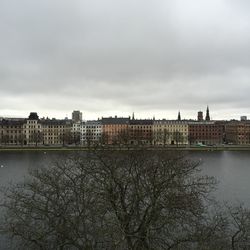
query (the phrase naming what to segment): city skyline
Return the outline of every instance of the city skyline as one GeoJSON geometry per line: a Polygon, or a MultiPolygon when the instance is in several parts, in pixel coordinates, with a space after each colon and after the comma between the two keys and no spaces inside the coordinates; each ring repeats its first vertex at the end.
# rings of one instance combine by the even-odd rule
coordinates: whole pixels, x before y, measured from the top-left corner
{"type": "Polygon", "coordinates": [[[20,1],[16,0],[11,1],[3,0],[0,4],[0,30],[1,34],[0,47],[0,95],[1,101],[0,116],[25,117],[33,110],[44,116],[63,118],[75,109],[81,109],[87,119],[111,115],[128,116],[134,112],[138,117],[175,119],[177,113],[180,109],[183,118],[192,119],[198,110],[205,111],[206,105],[211,107],[213,119],[238,119],[243,115],[250,116],[250,100],[248,96],[250,91],[250,34],[249,1],[217,0],[206,1],[192,0],[185,4],[182,0],[158,0],[154,1],[130,0],[105,0],[100,2],[96,0],[72,1],[61,0],[36,2],[29,0],[20,1]]]}
{"type": "Polygon", "coordinates": [[[100,145],[143,145],[152,146],[179,145],[179,144],[186,145],[197,144],[197,146],[204,145],[212,146],[226,144],[246,145],[250,144],[250,122],[246,116],[242,116],[240,121],[234,120],[229,121],[221,120],[211,120],[209,108],[208,106],[204,115],[202,111],[198,111],[196,120],[183,120],[179,111],[178,116],[176,120],[136,119],[134,112],[131,117],[106,117],[96,120],[83,121],[82,112],[78,110],[72,111],[72,119],[56,119],[40,118],[36,112],[31,112],[27,118],[15,119],[0,119],[0,145],[6,145],[24,146],[53,145],[97,146],[100,145]]]}
{"type": "Polygon", "coordinates": [[[179,110],[175,115],[175,117],[157,117],[154,115],[150,115],[148,112],[146,116],[141,116],[133,112],[131,114],[125,115],[124,114],[120,115],[114,114],[98,116],[94,116],[90,118],[84,115],[84,111],[78,109],[72,110],[67,114],[63,117],[59,117],[54,114],[53,113],[50,117],[49,115],[45,115],[36,111],[30,111],[28,115],[26,114],[23,115],[21,114],[14,116],[9,115],[3,116],[0,113],[0,119],[8,119],[8,118],[12,119],[18,118],[22,118],[26,119],[30,113],[34,113],[38,114],[40,120],[41,119],[57,119],[61,120],[66,119],[73,119],[74,121],[73,114],[74,112],[78,112],[81,117],[81,120],[84,121],[98,120],[107,117],[105,118],[114,117],[112,118],[121,117],[127,117],[132,119],[143,120],[147,119],[152,120],[201,120],[207,120],[207,115],[209,120],[218,121],[222,120],[226,121],[235,120],[247,120],[248,116],[244,114],[239,116],[233,117],[230,119],[226,119],[222,117],[219,117],[219,119],[215,119],[211,114],[210,109],[211,108],[207,105],[206,109],[201,109],[197,110],[195,116],[189,117],[183,116],[183,113],[179,110]],[[201,116],[200,118],[198,117],[201,116]]]}

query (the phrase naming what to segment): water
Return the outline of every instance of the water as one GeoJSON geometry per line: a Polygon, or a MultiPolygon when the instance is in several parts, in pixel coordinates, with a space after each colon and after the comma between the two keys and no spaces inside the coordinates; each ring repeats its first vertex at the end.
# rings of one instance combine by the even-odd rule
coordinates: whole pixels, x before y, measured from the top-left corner
{"type": "MultiPolygon", "coordinates": [[[[6,187],[13,183],[15,183],[23,181],[25,177],[28,173],[28,171],[36,168],[40,168],[48,164],[52,164],[55,159],[58,158],[67,157],[67,154],[60,152],[47,153],[45,152],[0,152],[0,187],[6,187]]],[[[16,249],[12,241],[4,236],[0,235],[0,250],[12,250],[16,249]]],[[[2,196],[0,192],[0,204],[2,201],[2,196]]],[[[0,219],[1,217],[2,213],[0,208],[0,219]]]]}
{"type": "MultiPolygon", "coordinates": [[[[195,160],[202,160],[201,168],[203,173],[210,176],[215,176],[219,183],[217,190],[214,194],[219,201],[228,201],[232,203],[243,203],[250,208],[250,197],[249,193],[250,187],[250,152],[245,151],[231,152],[230,151],[220,152],[215,151],[213,152],[191,152],[187,153],[187,156],[195,160]]],[[[27,173],[29,169],[39,168],[52,162],[58,157],[66,157],[70,154],[66,152],[0,152],[0,186],[8,186],[11,182],[14,183],[22,181],[27,173]]],[[[0,238],[0,249],[8,249],[6,241],[0,238]]],[[[2,198],[0,195],[0,201],[2,198]]]]}
{"type": "MultiPolygon", "coordinates": [[[[215,176],[219,182],[217,191],[216,192],[216,197],[220,200],[225,200],[235,202],[243,202],[250,208],[250,197],[249,193],[250,187],[250,152],[244,151],[233,152],[231,151],[215,151],[211,152],[189,152],[187,156],[195,160],[201,160],[202,162],[201,166],[203,173],[211,176],[215,176]]],[[[71,153],[67,152],[0,152],[0,186],[5,186],[12,182],[17,182],[22,181],[24,177],[28,172],[28,170],[43,166],[54,161],[58,157],[66,157],[71,153]]]]}
{"type": "Polygon", "coordinates": [[[215,193],[216,198],[220,201],[226,201],[237,204],[238,203],[243,203],[250,208],[250,196],[249,192],[250,188],[250,152],[242,151],[235,152],[229,151],[223,151],[221,152],[190,152],[189,155],[194,159],[202,161],[201,167],[204,174],[215,177],[218,181],[217,191],[215,193]]]}

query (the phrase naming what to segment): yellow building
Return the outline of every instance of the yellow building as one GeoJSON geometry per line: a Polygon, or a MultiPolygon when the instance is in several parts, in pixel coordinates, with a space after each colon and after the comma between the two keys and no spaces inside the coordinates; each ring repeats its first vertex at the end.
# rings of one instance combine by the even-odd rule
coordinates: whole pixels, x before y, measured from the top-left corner
{"type": "Polygon", "coordinates": [[[188,144],[188,123],[187,121],[177,120],[155,120],[153,124],[153,137],[154,145],[173,145],[188,144]]]}
{"type": "Polygon", "coordinates": [[[6,118],[8,119],[2,119],[0,122],[0,144],[5,145],[22,145],[24,144],[25,134],[24,136],[23,125],[25,124],[25,120],[20,118],[21,119],[6,118]]]}
{"type": "Polygon", "coordinates": [[[42,119],[41,122],[43,134],[43,144],[46,145],[62,145],[69,144],[73,143],[73,135],[71,132],[71,122],[68,120],[47,119],[46,119],[42,119]]]}

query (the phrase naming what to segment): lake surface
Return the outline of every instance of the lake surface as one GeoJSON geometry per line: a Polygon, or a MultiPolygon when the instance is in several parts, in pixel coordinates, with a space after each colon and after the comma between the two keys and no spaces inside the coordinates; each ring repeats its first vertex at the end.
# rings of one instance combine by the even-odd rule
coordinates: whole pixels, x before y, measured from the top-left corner
{"type": "MultiPolygon", "coordinates": [[[[202,162],[201,166],[202,172],[207,175],[217,177],[215,178],[219,181],[217,190],[213,195],[220,201],[228,201],[232,203],[243,203],[250,208],[250,152],[246,151],[242,151],[234,152],[230,151],[196,152],[187,152],[187,157],[192,159],[201,161],[202,162]]],[[[52,164],[58,158],[68,157],[72,153],[68,152],[57,152],[52,151],[48,152],[0,152],[0,186],[6,186],[10,184],[22,181],[27,174],[29,169],[39,168],[48,164],[52,164]]],[[[4,240],[0,238],[0,249],[8,249],[4,240]]],[[[0,199],[2,199],[1,195],[0,199]]]]}
{"type": "Polygon", "coordinates": [[[218,182],[217,190],[215,193],[216,198],[220,201],[228,201],[232,203],[243,203],[250,208],[250,152],[244,151],[232,152],[234,151],[226,151],[218,152],[190,152],[189,154],[191,158],[202,161],[201,168],[203,173],[216,178],[218,182]]]}
{"type": "MultiPolygon", "coordinates": [[[[201,160],[201,166],[203,173],[211,176],[215,176],[219,182],[217,192],[216,190],[216,195],[219,200],[239,201],[244,203],[250,207],[250,152],[246,151],[242,151],[234,152],[230,151],[196,152],[193,151],[186,154],[191,158],[195,160],[201,160]]],[[[22,181],[25,175],[27,175],[29,169],[40,167],[44,165],[51,164],[58,158],[66,157],[73,153],[67,152],[57,152],[52,151],[48,152],[0,152],[0,185],[5,186],[12,182],[17,182],[22,181]]]]}

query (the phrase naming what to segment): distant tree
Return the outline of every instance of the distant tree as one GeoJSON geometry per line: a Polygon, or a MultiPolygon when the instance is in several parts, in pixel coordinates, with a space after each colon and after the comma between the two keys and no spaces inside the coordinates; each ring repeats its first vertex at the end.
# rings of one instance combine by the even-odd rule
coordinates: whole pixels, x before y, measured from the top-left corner
{"type": "Polygon", "coordinates": [[[102,132],[100,142],[101,140],[101,145],[104,145],[109,143],[109,136],[107,132],[102,132]]]}
{"type": "Polygon", "coordinates": [[[3,134],[2,137],[2,144],[6,144],[5,145],[10,143],[9,140],[10,142],[10,138],[8,134],[3,134]]]}
{"type": "Polygon", "coordinates": [[[36,130],[34,131],[30,134],[30,138],[29,143],[34,144],[37,146],[37,145],[43,141],[43,134],[40,130],[36,130]]]}
{"type": "Polygon", "coordinates": [[[117,135],[118,141],[118,143],[121,145],[128,145],[130,140],[130,137],[128,129],[122,129],[122,130],[118,132],[118,137],[117,135]]]}
{"type": "Polygon", "coordinates": [[[94,135],[91,129],[87,128],[86,133],[86,138],[87,146],[89,147],[93,145],[94,143],[94,135]]]}
{"type": "Polygon", "coordinates": [[[180,132],[176,130],[176,131],[173,132],[172,137],[173,141],[176,143],[177,147],[178,145],[183,143],[184,139],[183,134],[180,132]]]}
{"type": "Polygon", "coordinates": [[[170,135],[169,131],[165,128],[163,130],[163,145],[165,146],[167,143],[169,139],[170,135]]]}
{"type": "Polygon", "coordinates": [[[189,134],[188,137],[188,141],[190,146],[191,145],[195,143],[195,137],[193,135],[189,134]]]}
{"type": "Polygon", "coordinates": [[[156,132],[154,134],[155,143],[158,144],[165,146],[166,146],[166,143],[167,145],[170,137],[170,134],[168,130],[165,128],[161,129],[156,130],[156,132]]]}
{"type": "Polygon", "coordinates": [[[160,129],[156,129],[158,130],[154,130],[153,133],[154,141],[154,145],[158,145],[161,144],[162,132],[162,130],[160,129]]]}
{"type": "Polygon", "coordinates": [[[17,141],[22,147],[24,144],[25,136],[26,135],[22,133],[18,136],[17,141]]]}
{"type": "Polygon", "coordinates": [[[143,133],[142,129],[138,127],[134,127],[131,134],[132,134],[131,138],[133,142],[134,145],[142,145],[143,143],[143,133]]]}
{"type": "Polygon", "coordinates": [[[72,138],[75,145],[79,145],[80,143],[80,132],[73,132],[72,134],[73,138],[72,138]]]}
{"type": "Polygon", "coordinates": [[[62,141],[63,146],[68,145],[73,143],[74,141],[73,133],[69,130],[65,130],[60,136],[60,140],[62,141]]]}

